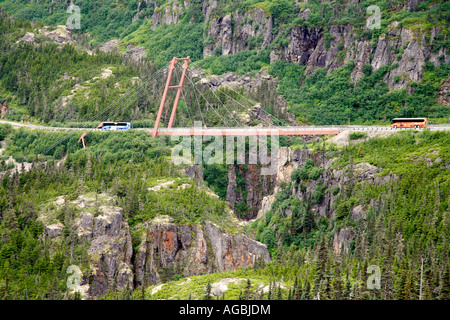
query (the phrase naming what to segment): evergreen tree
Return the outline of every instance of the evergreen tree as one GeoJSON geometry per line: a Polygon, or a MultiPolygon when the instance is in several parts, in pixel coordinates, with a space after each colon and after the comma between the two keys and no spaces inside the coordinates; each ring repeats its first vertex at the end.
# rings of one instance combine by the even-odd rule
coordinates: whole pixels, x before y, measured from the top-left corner
{"type": "Polygon", "coordinates": [[[251,282],[250,278],[248,278],[246,284],[245,289],[244,287],[245,291],[245,295],[244,293],[245,300],[249,300],[251,297],[251,282]]]}
{"type": "Polygon", "coordinates": [[[287,299],[288,300],[293,300],[292,290],[293,289],[289,288],[287,299]]]}
{"type": "MultiPolygon", "coordinates": [[[[300,300],[302,296],[302,286],[301,282],[298,278],[297,275],[294,282],[293,292],[292,295],[294,300],[300,300]]],[[[305,284],[307,281],[307,279],[305,279],[305,284]]]]}
{"type": "Polygon", "coordinates": [[[211,293],[212,287],[210,281],[208,281],[205,291],[204,300],[211,300],[212,298],[211,293]]]}
{"type": "Polygon", "coordinates": [[[320,241],[318,247],[317,260],[317,264],[319,281],[322,280],[324,275],[326,271],[326,266],[328,259],[328,247],[327,242],[325,238],[325,234],[323,233],[322,232],[320,241]]]}
{"type": "Polygon", "coordinates": [[[442,300],[450,300],[450,268],[448,264],[442,276],[442,281],[439,299],[442,300]]]}
{"type": "Polygon", "coordinates": [[[300,300],[308,300],[310,292],[310,284],[308,280],[306,278],[305,283],[303,286],[302,294],[300,300]]]}
{"type": "Polygon", "coordinates": [[[342,295],[343,299],[348,300],[350,300],[350,296],[352,287],[349,279],[348,276],[347,276],[343,293],[342,295]]]}
{"type": "Polygon", "coordinates": [[[277,297],[276,299],[278,300],[282,300],[283,296],[282,295],[281,286],[279,285],[278,284],[277,297]]]}
{"type": "Polygon", "coordinates": [[[428,271],[429,272],[425,272],[423,280],[422,301],[423,300],[432,300],[433,296],[432,291],[430,284],[431,281],[430,276],[430,272],[428,271]]]}

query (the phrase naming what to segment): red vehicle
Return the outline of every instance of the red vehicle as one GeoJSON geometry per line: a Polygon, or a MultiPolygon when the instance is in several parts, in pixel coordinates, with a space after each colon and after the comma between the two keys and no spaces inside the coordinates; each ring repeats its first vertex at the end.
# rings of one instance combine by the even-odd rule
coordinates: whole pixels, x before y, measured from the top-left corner
{"type": "Polygon", "coordinates": [[[390,127],[393,128],[412,128],[416,129],[423,128],[427,127],[427,119],[425,118],[396,118],[392,119],[390,127]]]}

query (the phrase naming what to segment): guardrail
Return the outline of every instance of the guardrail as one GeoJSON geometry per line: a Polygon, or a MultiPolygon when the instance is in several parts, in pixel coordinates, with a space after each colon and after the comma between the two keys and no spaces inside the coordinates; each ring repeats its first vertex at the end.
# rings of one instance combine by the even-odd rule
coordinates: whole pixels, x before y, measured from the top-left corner
{"type": "MultiPolygon", "coordinates": [[[[195,128],[195,130],[227,131],[244,131],[248,132],[282,130],[286,132],[293,131],[332,131],[337,130],[341,132],[346,130],[353,131],[391,131],[414,130],[423,130],[425,129],[403,128],[392,128],[388,125],[383,126],[379,125],[333,125],[329,126],[294,126],[278,127],[274,126],[270,127],[218,127],[200,128],[202,127],[195,128]]],[[[0,123],[7,123],[16,127],[24,127],[34,129],[54,131],[73,130],[79,131],[84,130],[86,131],[99,130],[95,128],[78,128],[56,127],[52,127],[37,125],[0,120],[0,123]]],[[[159,128],[158,132],[164,133],[171,132],[175,133],[178,132],[184,132],[188,130],[193,130],[192,126],[179,128],[159,128]]],[[[426,129],[434,131],[437,130],[450,130],[450,124],[434,124],[428,126],[426,129]]],[[[146,130],[151,131],[153,128],[131,128],[135,130],[146,130]]]]}

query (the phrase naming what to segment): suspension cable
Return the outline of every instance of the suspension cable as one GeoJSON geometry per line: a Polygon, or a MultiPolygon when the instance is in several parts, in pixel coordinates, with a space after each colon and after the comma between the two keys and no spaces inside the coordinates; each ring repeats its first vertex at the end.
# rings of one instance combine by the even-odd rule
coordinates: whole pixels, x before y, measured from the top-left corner
{"type": "MultiPolygon", "coordinates": [[[[111,115],[118,111],[121,108],[123,108],[124,104],[121,104],[122,100],[126,99],[125,103],[126,102],[130,101],[131,97],[136,95],[144,88],[146,84],[154,79],[157,75],[165,69],[160,69],[147,77],[147,79],[143,80],[141,84],[136,87],[129,90],[120,98],[116,100],[111,104],[98,113],[94,116],[89,119],[88,122],[91,122],[95,120],[99,117],[104,113],[113,107],[117,104],[119,105],[111,111],[104,119],[107,119],[111,115]],[[132,93],[129,95],[130,91],[132,93]]],[[[38,152],[37,154],[45,154],[72,136],[76,131],[72,131],[74,132],[69,133],[65,136],[43,151],[38,152]]],[[[82,129],[84,127],[84,123],[80,125],[79,129],[82,129]]]]}
{"type": "MultiPolygon", "coordinates": [[[[254,105],[255,105],[259,104],[255,101],[241,94],[232,88],[229,89],[231,90],[235,93],[249,102],[254,105]]],[[[280,123],[282,123],[286,124],[286,122],[285,120],[281,120],[274,115],[270,113],[266,110],[263,108],[261,108],[264,112],[272,117],[280,123]]],[[[222,92],[222,93],[231,99],[235,101],[241,106],[251,112],[252,112],[257,115],[256,112],[250,109],[249,109],[241,104],[235,99],[227,94],[223,91],[222,92]]],[[[196,67],[201,71],[210,76],[214,76],[205,70],[200,67],[196,67]]],[[[274,126],[278,127],[277,125],[274,126]]]]}
{"type": "MultiPolygon", "coordinates": [[[[232,120],[234,120],[236,123],[238,127],[242,124],[241,123],[240,124],[229,110],[225,104],[221,102],[221,99],[217,96],[213,90],[211,90],[212,94],[215,96],[219,103],[223,104],[222,105],[230,115],[232,120]]],[[[190,71],[192,70],[187,70],[190,71]]]]}
{"type": "Polygon", "coordinates": [[[228,124],[225,120],[214,108],[204,96],[194,84],[190,77],[187,77],[192,84],[195,89],[196,89],[206,102],[207,103],[211,106],[211,108],[225,124],[229,129],[231,127],[228,124]]]}
{"type": "MultiPolygon", "coordinates": [[[[202,119],[204,125],[206,125],[206,122],[203,116],[203,114],[201,110],[201,108],[198,97],[197,98],[197,94],[194,89],[193,91],[194,97],[198,107],[200,115],[202,119]]],[[[194,87],[193,83],[192,86],[194,87]]]]}

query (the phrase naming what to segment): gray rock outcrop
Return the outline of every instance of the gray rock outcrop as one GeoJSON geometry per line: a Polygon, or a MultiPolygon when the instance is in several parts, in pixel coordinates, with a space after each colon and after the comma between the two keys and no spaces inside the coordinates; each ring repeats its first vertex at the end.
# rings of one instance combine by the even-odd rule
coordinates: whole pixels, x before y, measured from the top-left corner
{"type": "Polygon", "coordinates": [[[252,164],[245,165],[231,165],[228,174],[228,183],[226,195],[226,200],[230,207],[235,210],[236,214],[242,218],[248,220],[256,218],[260,209],[261,208],[264,196],[268,195],[275,185],[275,175],[261,175],[261,169],[258,165],[252,164]],[[245,203],[247,210],[238,213],[237,207],[240,206],[242,207],[241,203],[245,203]],[[244,184],[238,188],[237,179],[237,175],[243,178],[244,184]],[[245,191],[246,198],[244,200],[242,191],[245,191]]]}
{"type": "Polygon", "coordinates": [[[353,228],[351,227],[346,227],[335,232],[333,243],[333,247],[335,252],[339,254],[343,249],[343,253],[348,254],[350,247],[350,243],[351,241],[354,237],[353,228]]]}
{"type": "Polygon", "coordinates": [[[128,220],[124,216],[122,207],[112,205],[115,199],[105,194],[93,196],[80,195],[75,201],[70,201],[61,196],[51,204],[61,210],[68,210],[70,216],[65,218],[64,224],[55,219],[55,214],[50,211],[41,212],[39,220],[44,224],[44,239],[50,239],[50,247],[59,245],[64,230],[69,231],[69,236],[78,239],[73,243],[87,247],[88,272],[84,271],[80,286],[83,297],[104,295],[109,289],[115,290],[134,289],[136,285],[149,285],[172,280],[175,273],[185,277],[252,266],[258,258],[269,263],[270,257],[266,246],[244,235],[221,231],[217,226],[210,222],[189,225],[174,223],[174,219],[167,216],[160,216],[135,226],[135,231],[141,236],[140,243],[133,246],[128,220]]]}
{"type": "Polygon", "coordinates": [[[95,296],[102,295],[107,291],[108,287],[114,287],[120,289],[128,288],[133,289],[133,273],[131,268],[132,246],[128,223],[123,216],[123,209],[118,207],[104,206],[99,207],[100,214],[93,219],[85,214],[82,217],[82,224],[81,237],[90,240],[90,246],[88,253],[90,257],[92,274],[91,275],[92,279],[91,283],[90,294],[95,296]],[[88,232],[92,229],[92,235],[88,232]]]}
{"type": "MultiPolygon", "coordinates": [[[[327,28],[312,27],[300,23],[287,30],[286,41],[272,45],[278,34],[274,27],[273,17],[261,8],[251,6],[244,11],[222,12],[216,0],[202,0],[202,8],[203,20],[207,25],[204,35],[203,57],[215,55],[230,55],[245,50],[260,50],[271,46],[270,63],[279,59],[306,66],[306,74],[310,74],[321,67],[331,70],[344,66],[350,61],[354,61],[354,69],[351,75],[351,80],[356,83],[363,77],[363,65],[370,65],[374,71],[389,64],[392,68],[388,71],[383,80],[387,83],[390,89],[410,89],[411,82],[421,81],[424,72],[423,64],[428,61],[436,65],[450,62],[449,50],[439,44],[449,36],[438,27],[432,28],[429,36],[420,30],[407,29],[394,20],[388,27],[387,32],[374,39],[368,34],[361,36],[352,25],[333,25],[327,28]],[[438,41],[434,40],[438,37],[445,39],[438,41]]],[[[150,0],[155,6],[155,12],[147,18],[152,19],[152,28],[162,24],[176,24],[181,22],[183,14],[191,5],[190,1],[176,1],[163,4],[150,0]]],[[[395,9],[417,10],[422,0],[410,0],[406,3],[400,3],[395,9]]],[[[309,21],[311,11],[308,9],[299,9],[298,20],[309,21]]],[[[358,1],[350,1],[347,5],[356,5],[358,1]]],[[[232,87],[239,84],[229,82],[232,87]]]]}
{"type": "Polygon", "coordinates": [[[236,270],[237,268],[252,266],[258,258],[270,262],[270,257],[266,246],[243,235],[221,232],[217,226],[207,221],[204,226],[198,225],[180,225],[171,223],[166,219],[155,219],[140,227],[143,232],[140,245],[136,253],[135,263],[136,285],[146,285],[159,283],[167,279],[171,273],[176,273],[186,277],[220,271],[236,270]]]}
{"type": "Polygon", "coordinates": [[[272,18],[266,15],[262,9],[257,8],[253,8],[243,15],[239,13],[228,14],[224,16],[212,20],[208,29],[207,37],[208,41],[204,47],[203,52],[204,57],[214,55],[218,53],[222,55],[230,55],[248,49],[255,49],[263,48],[269,45],[273,41],[272,26],[272,18]],[[250,39],[257,39],[252,43],[250,39]]]}
{"type": "Polygon", "coordinates": [[[44,225],[44,228],[47,236],[51,239],[58,237],[60,235],[64,228],[64,225],[61,223],[56,223],[54,224],[48,225],[44,225]]]}

